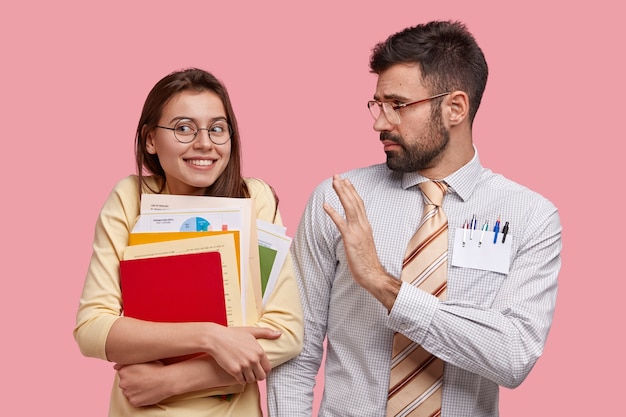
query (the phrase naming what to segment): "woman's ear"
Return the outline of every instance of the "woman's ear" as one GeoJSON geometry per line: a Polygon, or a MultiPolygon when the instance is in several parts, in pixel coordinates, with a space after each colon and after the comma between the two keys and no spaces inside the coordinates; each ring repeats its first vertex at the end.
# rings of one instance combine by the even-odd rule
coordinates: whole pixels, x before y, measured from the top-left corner
{"type": "Polygon", "coordinates": [[[145,146],[148,153],[153,155],[156,154],[156,148],[154,142],[154,134],[155,130],[154,129],[150,131],[147,132],[147,127],[145,124],[142,128],[142,136],[146,138],[145,141],[145,146]]]}
{"type": "Polygon", "coordinates": [[[467,120],[469,115],[469,97],[465,92],[461,91],[455,91],[450,93],[449,102],[450,107],[449,120],[450,126],[455,126],[460,124],[467,120]]]}

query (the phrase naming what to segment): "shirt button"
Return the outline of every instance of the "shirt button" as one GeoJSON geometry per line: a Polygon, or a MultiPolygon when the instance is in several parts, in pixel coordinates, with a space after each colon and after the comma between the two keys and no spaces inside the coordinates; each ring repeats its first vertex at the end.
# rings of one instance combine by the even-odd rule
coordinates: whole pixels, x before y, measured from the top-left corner
{"type": "Polygon", "coordinates": [[[401,330],[406,330],[408,328],[408,324],[403,322],[404,323],[400,323],[400,326],[399,326],[401,330]]]}

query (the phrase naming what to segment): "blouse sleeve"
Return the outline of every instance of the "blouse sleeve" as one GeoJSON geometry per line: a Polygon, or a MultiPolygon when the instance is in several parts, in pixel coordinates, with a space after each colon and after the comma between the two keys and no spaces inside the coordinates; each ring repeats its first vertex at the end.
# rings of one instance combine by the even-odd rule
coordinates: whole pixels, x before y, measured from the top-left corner
{"type": "Polygon", "coordinates": [[[121,315],[122,309],[121,292],[119,280],[119,262],[128,243],[128,236],[139,212],[139,203],[138,180],[136,176],[129,176],[121,181],[115,186],[102,208],[96,223],[93,244],[93,249],[83,288],[76,319],[76,326],[73,332],[75,338],[83,355],[107,360],[105,349],[106,340],[110,329],[113,324],[121,315]]]}

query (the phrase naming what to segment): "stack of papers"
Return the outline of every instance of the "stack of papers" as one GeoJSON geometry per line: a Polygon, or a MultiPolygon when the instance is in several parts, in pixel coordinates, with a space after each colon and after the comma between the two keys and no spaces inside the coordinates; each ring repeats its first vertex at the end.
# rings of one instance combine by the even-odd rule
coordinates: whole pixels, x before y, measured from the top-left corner
{"type": "Polygon", "coordinates": [[[258,243],[260,260],[262,292],[262,302],[263,306],[272,293],[283,265],[287,257],[292,240],[292,238],[286,235],[286,228],[281,226],[259,220],[257,220],[258,243]]]}
{"type": "Polygon", "coordinates": [[[157,321],[209,321],[220,322],[219,317],[225,317],[224,325],[233,326],[250,325],[256,322],[261,314],[263,306],[272,293],[292,242],[284,227],[257,220],[253,199],[200,196],[185,196],[154,194],[143,194],[140,215],[129,237],[129,245],[125,250],[121,268],[122,292],[125,313],[137,314],[127,302],[137,303],[126,296],[125,289],[131,279],[140,280],[134,287],[145,288],[144,294],[155,302],[142,304],[149,309],[166,310],[164,303],[176,306],[173,310],[181,310],[180,305],[186,303],[185,310],[192,304],[197,303],[198,292],[211,292],[204,295],[207,303],[213,308],[212,319],[206,319],[206,303],[202,317],[195,319],[174,314],[169,318],[160,313],[157,321]],[[157,300],[157,292],[152,286],[159,287],[163,297],[171,300],[157,300]],[[220,287],[201,281],[205,280],[220,282],[220,287]],[[140,259],[144,273],[137,273],[140,259]],[[221,268],[215,268],[215,262],[221,263],[221,268]],[[193,269],[187,268],[188,264],[194,264],[193,269]],[[223,303],[216,301],[223,296],[223,303]],[[134,270],[133,278],[128,270],[134,270]]]}

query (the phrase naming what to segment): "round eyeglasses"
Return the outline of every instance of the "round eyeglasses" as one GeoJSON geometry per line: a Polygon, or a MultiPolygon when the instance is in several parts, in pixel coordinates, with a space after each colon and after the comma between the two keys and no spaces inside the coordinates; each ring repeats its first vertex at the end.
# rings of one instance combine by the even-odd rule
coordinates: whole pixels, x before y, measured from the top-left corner
{"type": "Polygon", "coordinates": [[[175,137],[179,142],[187,144],[195,140],[200,130],[206,130],[210,140],[213,144],[218,145],[224,144],[230,140],[232,134],[230,126],[226,121],[220,120],[213,123],[207,128],[199,128],[193,120],[189,119],[179,119],[173,127],[159,126],[158,124],[156,127],[173,131],[175,137]]]}
{"type": "Polygon", "coordinates": [[[403,109],[403,108],[432,100],[450,94],[450,91],[432,96],[427,98],[412,102],[394,105],[388,102],[382,102],[375,100],[368,101],[368,108],[375,121],[380,117],[381,112],[383,112],[387,120],[392,124],[397,125],[401,123],[399,110],[403,109]]]}

